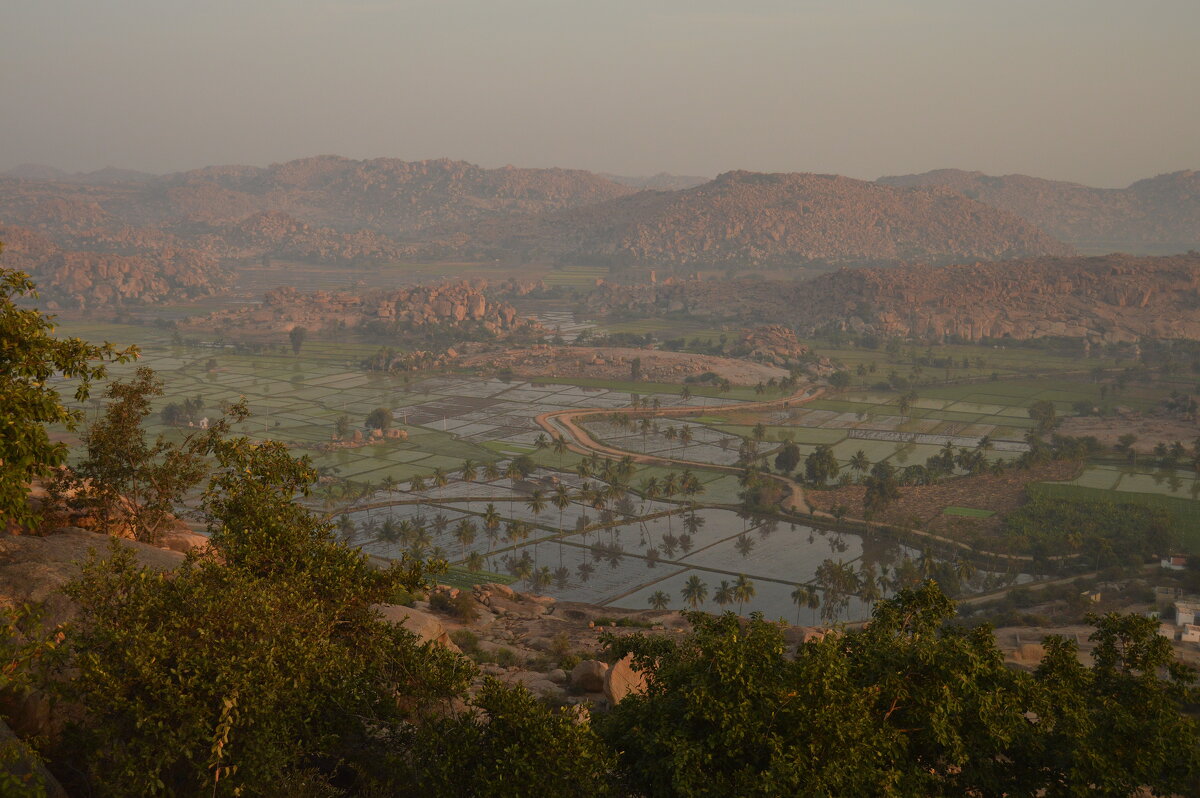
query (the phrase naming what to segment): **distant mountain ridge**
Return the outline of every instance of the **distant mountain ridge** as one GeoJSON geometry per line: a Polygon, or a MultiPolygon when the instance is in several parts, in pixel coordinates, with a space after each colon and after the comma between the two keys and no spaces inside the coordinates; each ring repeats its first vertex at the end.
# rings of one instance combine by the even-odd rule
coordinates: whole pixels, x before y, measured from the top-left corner
{"type": "MultiPolygon", "coordinates": [[[[1069,219],[1098,204],[1090,189],[1032,179],[1000,179],[954,171],[868,182],[834,175],[732,171],[696,185],[676,187],[701,178],[662,175],[640,178],[614,178],[574,169],[483,168],[467,162],[444,159],[412,162],[383,158],[360,161],[327,154],[259,167],[227,165],[157,176],[113,170],[77,175],[28,166],[0,179],[0,222],[34,231],[68,253],[93,251],[140,258],[139,273],[152,271],[156,255],[166,270],[184,248],[204,257],[216,274],[264,256],[338,264],[367,261],[494,259],[689,266],[818,264],[855,266],[921,262],[933,264],[1071,254],[1073,249],[1028,220],[1030,216],[1051,213],[1057,197],[1073,198],[1061,213],[1069,219]],[[1012,210],[999,205],[996,196],[1010,196],[1012,210]]],[[[1186,221],[1194,174],[1183,172],[1171,179],[1141,181],[1127,191],[1161,206],[1180,205],[1175,213],[1186,221]]],[[[172,294],[177,281],[162,279],[149,297],[185,298],[207,289],[191,285],[172,294]]]]}
{"type": "Polygon", "coordinates": [[[1070,254],[1072,250],[1019,218],[944,189],[899,189],[835,175],[773,173],[728,172],[705,184],[681,191],[645,191],[595,205],[546,214],[532,224],[493,233],[497,249],[526,250],[536,257],[613,260],[623,262],[719,265],[723,264],[860,263],[926,260],[934,262],[1070,254]]]}
{"type": "Polygon", "coordinates": [[[1174,245],[1179,250],[1200,246],[1200,172],[1183,170],[1137,181],[1124,189],[1106,189],[1015,174],[1000,177],[956,169],[942,169],[921,174],[883,177],[876,181],[884,185],[904,187],[943,187],[1017,215],[1059,239],[1070,243],[1105,242],[1168,246],[1174,245]]]}

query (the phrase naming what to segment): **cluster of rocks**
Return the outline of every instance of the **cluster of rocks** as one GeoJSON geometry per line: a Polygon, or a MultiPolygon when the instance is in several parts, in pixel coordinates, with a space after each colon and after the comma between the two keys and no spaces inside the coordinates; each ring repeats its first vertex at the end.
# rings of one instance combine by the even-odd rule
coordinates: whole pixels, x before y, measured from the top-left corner
{"type": "MultiPolygon", "coordinates": [[[[553,597],[519,592],[506,585],[489,582],[465,591],[439,584],[427,600],[414,601],[413,606],[381,605],[377,607],[385,619],[402,626],[422,639],[481,660],[480,673],[513,684],[521,684],[542,697],[563,703],[612,705],[645,687],[645,676],[634,668],[629,657],[610,663],[594,658],[582,659],[566,671],[547,654],[557,646],[584,652],[597,652],[600,633],[632,633],[633,628],[600,626],[591,618],[604,610],[588,605],[556,601],[553,597]],[[439,595],[451,601],[468,596],[477,614],[470,620],[434,610],[439,595]],[[463,629],[470,630],[470,650],[464,652],[454,641],[455,633],[463,629]]],[[[619,617],[652,616],[661,623],[643,622],[653,630],[662,633],[680,632],[687,625],[677,613],[617,611],[619,617]]]]}
{"type": "Polygon", "coordinates": [[[728,349],[729,354],[738,357],[743,357],[760,362],[787,368],[801,365],[810,351],[809,347],[799,342],[794,332],[791,328],[778,324],[771,324],[743,331],[728,349]]]}
{"type": "Polygon", "coordinates": [[[420,331],[424,329],[481,333],[500,339],[520,331],[531,332],[540,330],[536,322],[521,316],[511,304],[490,299],[483,291],[488,287],[486,281],[459,281],[431,286],[418,286],[361,293],[320,291],[305,293],[293,287],[282,287],[265,293],[262,304],[217,312],[181,325],[186,329],[219,329],[225,332],[256,333],[285,333],[299,326],[314,331],[338,328],[355,328],[374,323],[399,330],[420,331]]]}
{"type": "Polygon", "coordinates": [[[345,449],[352,449],[376,444],[385,441],[398,441],[402,442],[408,440],[408,430],[393,427],[383,430],[374,427],[365,433],[360,429],[356,429],[345,437],[333,433],[330,441],[315,447],[319,451],[331,451],[345,449]]]}
{"type": "Polygon", "coordinates": [[[122,228],[114,232],[92,231],[85,235],[73,234],[68,236],[81,250],[65,249],[38,231],[17,226],[2,226],[0,230],[4,251],[0,261],[4,267],[24,271],[33,277],[48,309],[110,307],[142,304],[167,300],[191,300],[219,294],[228,286],[228,277],[214,258],[196,249],[157,241],[155,235],[142,236],[134,228],[122,228]]]}

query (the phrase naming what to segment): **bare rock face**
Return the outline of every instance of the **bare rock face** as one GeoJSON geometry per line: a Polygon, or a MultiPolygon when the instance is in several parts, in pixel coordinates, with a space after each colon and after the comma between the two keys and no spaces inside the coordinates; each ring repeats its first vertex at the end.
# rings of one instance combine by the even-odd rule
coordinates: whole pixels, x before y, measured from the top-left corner
{"type": "Polygon", "coordinates": [[[375,609],[379,610],[385,620],[400,625],[417,636],[422,642],[432,642],[458,653],[462,652],[450,638],[446,629],[440,620],[433,614],[413,608],[397,605],[376,605],[375,609]]]}
{"type": "Polygon", "coordinates": [[[569,678],[571,686],[587,692],[601,692],[604,688],[606,675],[610,667],[606,663],[596,660],[584,660],[577,664],[572,670],[569,678]]]}
{"type": "MultiPolygon", "coordinates": [[[[0,536],[0,604],[14,604],[45,601],[47,605],[46,623],[53,624],[68,620],[76,614],[74,606],[61,591],[62,586],[79,574],[80,564],[87,561],[90,551],[104,556],[112,538],[108,535],[72,528],[66,528],[45,536],[23,535],[0,536]]],[[[140,564],[159,570],[172,570],[184,560],[183,554],[128,540],[121,539],[119,544],[134,550],[140,564]]]]}
{"type": "Polygon", "coordinates": [[[610,704],[615,705],[628,695],[632,693],[641,693],[645,691],[646,683],[645,673],[632,668],[632,655],[627,655],[611,666],[605,674],[604,683],[604,693],[610,704]]]}

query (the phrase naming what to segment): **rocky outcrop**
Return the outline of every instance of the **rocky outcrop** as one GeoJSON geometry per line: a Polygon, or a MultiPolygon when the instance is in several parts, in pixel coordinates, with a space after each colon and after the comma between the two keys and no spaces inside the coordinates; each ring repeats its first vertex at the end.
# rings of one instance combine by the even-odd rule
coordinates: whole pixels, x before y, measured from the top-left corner
{"type": "Polygon", "coordinates": [[[1200,173],[1190,170],[1176,172],[1138,181],[1124,189],[1105,189],[1021,175],[991,176],[979,172],[945,169],[922,174],[879,178],[881,184],[903,187],[939,187],[949,189],[988,205],[1013,213],[1062,240],[1082,245],[1111,246],[1158,253],[1171,246],[1167,251],[1182,251],[1200,245],[1200,173]]]}
{"type": "Polygon", "coordinates": [[[572,669],[569,679],[572,687],[585,692],[600,692],[604,690],[605,678],[610,666],[600,660],[585,660],[580,662],[572,669]]]}
{"type": "Polygon", "coordinates": [[[162,571],[172,570],[184,560],[184,554],[128,540],[113,538],[108,535],[75,528],[66,528],[44,536],[30,535],[0,535],[0,604],[13,605],[25,602],[45,602],[47,611],[43,620],[48,626],[74,618],[75,607],[60,590],[64,585],[79,574],[80,563],[86,562],[91,552],[104,556],[111,541],[116,540],[134,552],[140,564],[162,571]]]}
{"type": "Polygon", "coordinates": [[[727,352],[731,355],[786,368],[799,365],[810,351],[809,347],[799,342],[793,330],[781,324],[771,324],[743,331],[727,352]]]}
{"type": "Polygon", "coordinates": [[[533,321],[519,315],[512,305],[491,299],[485,292],[486,281],[461,281],[431,286],[417,286],[392,290],[379,290],[362,293],[318,291],[305,294],[290,286],[266,292],[261,305],[216,312],[181,325],[183,329],[217,329],[224,332],[281,334],[300,326],[313,331],[333,328],[355,328],[373,324],[377,331],[437,331],[443,333],[458,331],[486,337],[505,338],[519,332],[537,332],[541,330],[533,321]]]}
{"type": "Polygon", "coordinates": [[[632,655],[627,655],[611,665],[605,674],[604,685],[604,693],[610,704],[615,705],[630,694],[646,692],[646,675],[634,667],[632,655]]]}
{"type": "Polygon", "coordinates": [[[430,642],[452,651],[460,653],[458,646],[451,640],[448,632],[440,619],[434,615],[415,608],[397,605],[378,605],[374,607],[386,621],[399,625],[415,635],[423,642],[430,642]]]}
{"type": "Polygon", "coordinates": [[[59,307],[88,308],[142,304],[167,300],[190,300],[214,295],[224,290],[228,278],[214,259],[197,250],[168,243],[145,245],[138,240],[137,232],[127,227],[110,234],[94,231],[86,235],[72,234],[71,238],[87,251],[65,250],[43,234],[27,228],[0,225],[0,241],[5,244],[0,260],[4,267],[27,272],[33,277],[49,310],[59,307]]]}

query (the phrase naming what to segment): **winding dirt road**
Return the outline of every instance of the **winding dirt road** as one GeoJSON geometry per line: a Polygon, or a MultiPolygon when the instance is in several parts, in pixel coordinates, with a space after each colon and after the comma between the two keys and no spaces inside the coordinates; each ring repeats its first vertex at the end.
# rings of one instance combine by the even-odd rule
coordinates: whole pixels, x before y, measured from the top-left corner
{"type": "MultiPolygon", "coordinates": [[[[638,464],[696,468],[739,474],[743,471],[742,467],[701,462],[626,451],[594,440],[577,422],[589,416],[610,416],[614,414],[635,415],[641,418],[684,417],[726,411],[749,411],[779,408],[791,408],[819,398],[824,392],[823,388],[811,387],[790,396],[766,401],[732,403],[727,405],[659,408],[651,410],[630,408],[587,408],[552,411],[538,415],[535,422],[553,438],[563,436],[570,450],[586,456],[597,454],[605,457],[628,458],[638,464]]],[[[763,472],[762,476],[778,482],[788,490],[788,497],[783,505],[788,509],[798,509],[808,512],[803,490],[796,482],[781,476],[763,472]]]]}

